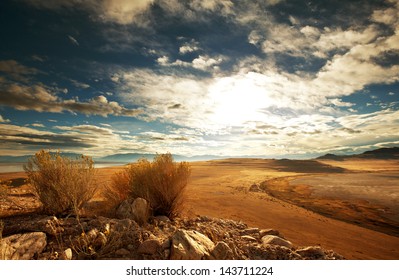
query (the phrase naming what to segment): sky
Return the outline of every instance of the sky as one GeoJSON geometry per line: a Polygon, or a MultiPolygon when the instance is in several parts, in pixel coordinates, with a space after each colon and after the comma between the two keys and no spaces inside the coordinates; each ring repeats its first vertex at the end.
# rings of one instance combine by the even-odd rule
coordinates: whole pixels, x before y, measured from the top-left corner
{"type": "Polygon", "coordinates": [[[306,158],[328,153],[351,154],[382,147],[399,146],[399,2],[395,0],[365,0],[351,1],[295,0],[104,0],[1,0],[0,8],[0,155],[26,155],[45,149],[81,153],[96,157],[120,153],[167,153],[190,156],[201,155],[306,158]]]}

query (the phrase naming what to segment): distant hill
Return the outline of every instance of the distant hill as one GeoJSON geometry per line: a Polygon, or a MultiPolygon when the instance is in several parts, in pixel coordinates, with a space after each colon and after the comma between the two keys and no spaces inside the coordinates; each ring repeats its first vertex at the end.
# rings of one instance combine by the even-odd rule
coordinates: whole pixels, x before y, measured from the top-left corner
{"type": "MultiPolygon", "coordinates": [[[[34,155],[25,155],[21,156],[0,156],[0,162],[3,163],[25,163],[34,155]]],[[[76,158],[81,156],[81,154],[71,153],[60,153],[61,156],[72,158],[76,158]]],[[[53,152],[50,153],[54,154],[53,152]]]]}
{"type": "MultiPolygon", "coordinates": [[[[151,160],[157,155],[155,154],[150,154],[130,153],[127,153],[123,154],[116,154],[103,157],[95,159],[95,161],[102,162],[134,162],[138,160],[139,159],[144,158],[150,160],[151,160]]],[[[219,156],[208,155],[196,156],[189,157],[187,156],[177,155],[173,155],[174,160],[179,161],[202,161],[223,158],[219,156]]]]}
{"type": "Polygon", "coordinates": [[[327,154],[323,156],[321,156],[315,159],[324,160],[338,160],[336,161],[347,159],[399,159],[399,147],[392,147],[390,148],[382,148],[374,150],[364,152],[360,154],[350,155],[343,155],[327,154]]]}
{"type": "MultiPolygon", "coordinates": [[[[155,154],[128,153],[122,154],[115,154],[102,157],[92,158],[97,163],[101,162],[104,163],[128,163],[137,161],[139,159],[143,158],[151,160],[157,155],[155,154]]],[[[174,160],[179,161],[203,161],[223,158],[219,156],[210,155],[194,156],[191,157],[179,155],[173,155],[174,160]]],[[[0,156],[0,163],[25,163],[34,155],[26,155],[22,156],[0,156]]],[[[81,156],[81,154],[71,153],[61,153],[62,156],[68,157],[74,159],[81,156]]]]}

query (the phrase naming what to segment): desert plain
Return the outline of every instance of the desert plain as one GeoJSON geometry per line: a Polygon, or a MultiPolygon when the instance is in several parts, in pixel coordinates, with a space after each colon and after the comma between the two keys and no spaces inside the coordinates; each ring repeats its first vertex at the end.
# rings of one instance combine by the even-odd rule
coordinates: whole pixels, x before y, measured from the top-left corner
{"type": "MultiPolygon", "coordinates": [[[[310,245],[317,245],[333,250],[348,259],[399,259],[399,160],[354,159],[337,160],[289,160],[255,159],[225,159],[191,163],[192,173],[185,192],[186,196],[182,216],[190,218],[198,216],[206,216],[240,221],[252,227],[277,229],[297,246],[310,245]]],[[[33,212],[39,205],[34,196],[33,191],[25,182],[25,172],[0,173],[0,181],[11,181],[11,196],[13,203],[3,203],[0,208],[0,219],[33,212]]],[[[104,199],[101,191],[111,180],[111,176],[125,167],[98,168],[97,176],[99,191],[92,205],[99,205],[98,209],[92,208],[86,215],[106,215],[107,210],[102,203],[104,199]]]]}

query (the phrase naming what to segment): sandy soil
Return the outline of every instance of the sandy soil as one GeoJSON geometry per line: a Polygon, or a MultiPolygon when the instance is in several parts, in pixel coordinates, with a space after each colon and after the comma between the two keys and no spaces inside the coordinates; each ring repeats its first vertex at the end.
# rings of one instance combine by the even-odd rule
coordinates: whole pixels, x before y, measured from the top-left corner
{"type": "MultiPolygon", "coordinates": [[[[324,216],[289,202],[281,200],[263,192],[249,192],[249,187],[254,183],[259,183],[276,178],[290,178],[304,175],[304,164],[316,175],[324,173],[344,172],[341,168],[348,168],[353,166],[371,171],[373,163],[359,165],[348,162],[340,162],[330,169],[326,162],[303,162],[298,165],[288,162],[268,160],[244,159],[235,159],[192,163],[192,176],[186,191],[187,199],[183,213],[184,216],[193,217],[197,215],[207,215],[213,217],[233,219],[242,221],[253,227],[278,229],[285,236],[297,245],[320,245],[326,249],[331,249],[349,259],[399,259],[399,237],[386,234],[349,223],[324,216]]],[[[0,174],[0,180],[9,179],[14,179],[13,183],[16,195],[25,192],[24,198],[33,200],[29,193],[29,188],[19,178],[24,178],[24,173],[0,174]]],[[[110,178],[120,167],[99,169],[98,176],[100,187],[109,182],[110,178]]],[[[398,170],[397,162],[384,162],[386,168],[377,167],[383,170],[398,170]]],[[[306,194],[308,190],[299,188],[289,194],[294,197],[306,194]]],[[[13,212],[8,209],[0,210],[0,214],[7,212],[15,214],[21,211],[17,209],[13,212]]]]}

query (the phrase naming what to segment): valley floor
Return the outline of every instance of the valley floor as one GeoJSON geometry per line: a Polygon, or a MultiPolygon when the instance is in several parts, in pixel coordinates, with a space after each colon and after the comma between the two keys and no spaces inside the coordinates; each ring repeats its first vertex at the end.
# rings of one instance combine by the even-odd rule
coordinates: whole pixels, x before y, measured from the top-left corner
{"type": "MultiPolygon", "coordinates": [[[[399,259],[399,237],[392,234],[383,233],[377,228],[370,227],[371,222],[366,218],[375,214],[374,212],[367,213],[367,207],[360,212],[355,211],[344,219],[337,214],[336,218],[333,211],[324,214],[325,209],[338,209],[336,213],[343,212],[334,203],[350,207],[358,206],[361,200],[363,204],[366,199],[358,200],[353,198],[349,204],[341,203],[344,199],[334,201],[329,200],[322,210],[307,203],[314,198],[310,186],[291,188],[285,183],[268,190],[263,182],[278,179],[282,180],[314,176],[359,172],[383,172],[399,170],[399,165],[397,161],[376,161],[342,162],[326,161],[322,162],[308,161],[301,162],[249,159],[231,159],[191,163],[192,169],[192,176],[186,190],[186,200],[183,216],[192,217],[207,215],[207,216],[241,221],[252,227],[277,229],[284,236],[298,246],[309,245],[319,245],[324,248],[333,250],[348,259],[399,259]],[[267,191],[255,192],[249,191],[252,184],[259,184],[267,191]],[[357,221],[357,213],[364,218],[357,221]]],[[[5,173],[0,175],[0,180],[11,179],[14,186],[13,190],[19,203],[30,204],[32,210],[36,205],[28,187],[23,183],[24,173],[5,173]]],[[[113,174],[122,167],[98,169],[98,180],[103,185],[107,184],[113,174]]],[[[0,210],[0,215],[14,215],[19,213],[18,207],[5,208],[4,204],[0,210]]],[[[395,228],[395,223],[387,226],[395,228]]]]}

